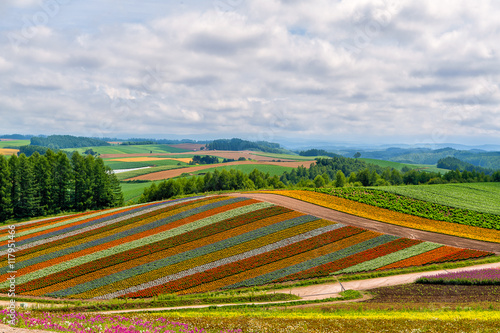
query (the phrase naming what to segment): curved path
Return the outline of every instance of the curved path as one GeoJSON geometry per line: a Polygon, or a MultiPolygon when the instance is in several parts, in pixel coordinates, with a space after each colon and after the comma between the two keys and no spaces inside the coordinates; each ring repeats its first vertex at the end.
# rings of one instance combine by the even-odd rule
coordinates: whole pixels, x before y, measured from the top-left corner
{"type": "Polygon", "coordinates": [[[337,211],[300,200],[280,195],[268,193],[230,193],[229,196],[246,197],[275,204],[307,214],[313,215],[321,218],[348,225],[359,227],[386,234],[432,242],[461,248],[488,251],[500,254],[500,244],[469,239],[408,228],[364,218],[337,211]]]}

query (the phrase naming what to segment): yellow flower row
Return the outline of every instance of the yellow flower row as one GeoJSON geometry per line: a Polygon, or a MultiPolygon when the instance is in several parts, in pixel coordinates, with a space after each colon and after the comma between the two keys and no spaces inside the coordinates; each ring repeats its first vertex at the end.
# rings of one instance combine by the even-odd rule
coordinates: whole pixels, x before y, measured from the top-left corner
{"type": "Polygon", "coordinates": [[[374,220],[406,227],[421,230],[490,242],[500,243],[500,231],[465,225],[454,223],[433,220],[397,212],[386,209],[373,206],[321,193],[307,191],[291,190],[285,190],[283,191],[273,191],[272,193],[290,197],[314,204],[350,214],[374,220]]]}

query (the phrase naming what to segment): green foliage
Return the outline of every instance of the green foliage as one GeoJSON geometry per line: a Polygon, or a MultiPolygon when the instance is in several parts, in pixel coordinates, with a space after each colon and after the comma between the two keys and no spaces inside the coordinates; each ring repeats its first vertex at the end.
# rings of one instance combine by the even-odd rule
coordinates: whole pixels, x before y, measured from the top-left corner
{"type": "Polygon", "coordinates": [[[215,164],[219,163],[219,161],[218,157],[214,156],[204,155],[206,156],[194,155],[191,162],[189,163],[190,165],[201,164],[215,164]]]}
{"type": "Polygon", "coordinates": [[[23,146],[19,147],[19,151],[18,155],[25,154],[28,158],[36,152],[42,155],[44,155],[49,148],[35,145],[25,145],[27,146],[23,146]]]}
{"type": "Polygon", "coordinates": [[[66,135],[54,135],[46,137],[31,137],[31,145],[35,146],[39,146],[46,147],[53,149],[74,148],[84,147],[99,146],[107,146],[111,145],[107,142],[99,139],[83,137],[78,137],[66,135]]]}
{"type": "Polygon", "coordinates": [[[81,211],[89,209],[99,209],[118,206],[124,202],[119,181],[109,168],[105,167],[103,161],[90,155],[85,157],[75,152],[70,161],[66,154],[60,151],[56,154],[50,148],[43,156],[35,152],[30,158],[23,154],[19,156],[12,155],[7,162],[3,155],[0,159],[0,203],[4,208],[0,217],[0,221],[4,221],[10,218],[24,218],[57,213],[68,210],[74,210],[81,211]]]}
{"type": "Polygon", "coordinates": [[[145,188],[139,202],[146,202],[162,200],[182,195],[186,195],[204,192],[238,190],[250,190],[262,188],[284,188],[285,186],[277,176],[272,176],[268,173],[264,173],[255,169],[248,175],[238,170],[231,169],[231,171],[215,169],[214,173],[208,172],[202,177],[198,177],[171,179],[158,183],[154,183],[149,187],[145,188]]]}
{"type": "Polygon", "coordinates": [[[352,188],[318,189],[318,192],[325,193],[339,197],[407,214],[418,216],[435,220],[443,221],[485,228],[500,230],[500,216],[492,214],[485,213],[464,209],[451,207],[438,204],[431,202],[419,200],[375,189],[361,188],[352,188]]]}
{"type": "Polygon", "coordinates": [[[440,159],[437,163],[437,167],[440,168],[451,170],[470,171],[468,172],[484,173],[488,175],[493,174],[494,170],[480,167],[460,160],[454,157],[445,157],[447,158],[440,159]]]}
{"type": "Polygon", "coordinates": [[[236,138],[230,139],[231,140],[225,139],[215,140],[207,145],[207,150],[229,150],[233,151],[252,150],[260,150],[265,152],[276,153],[281,153],[283,150],[278,143],[272,143],[263,141],[255,142],[248,141],[236,138]]]}
{"type": "Polygon", "coordinates": [[[321,156],[336,157],[340,157],[340,155],[333,153],[327,152],[326,150],[318,149],[310,149],[306,151],[300,151],[299,154],[301,156],[321,156]]]}

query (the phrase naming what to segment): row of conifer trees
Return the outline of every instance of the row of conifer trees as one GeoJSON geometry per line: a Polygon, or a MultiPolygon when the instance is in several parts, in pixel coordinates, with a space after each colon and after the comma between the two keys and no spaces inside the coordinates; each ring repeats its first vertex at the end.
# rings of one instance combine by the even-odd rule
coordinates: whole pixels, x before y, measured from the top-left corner
{"type": "Polygon", "coordinates": [[[66,153],[60,151],[56,153],[49,149],[44,156],[36,153],[29,157],[23,154],[7,157],[0,155],[0,222],[13,218],[24,218],[59,213],[65,211],[84,211],[88,209],[101,209],[123,205],[123,197],[119,181],[109,167],[105,166],[103,160],[90,155],[84,156],[76,152],[69,157],[66,153]]]}

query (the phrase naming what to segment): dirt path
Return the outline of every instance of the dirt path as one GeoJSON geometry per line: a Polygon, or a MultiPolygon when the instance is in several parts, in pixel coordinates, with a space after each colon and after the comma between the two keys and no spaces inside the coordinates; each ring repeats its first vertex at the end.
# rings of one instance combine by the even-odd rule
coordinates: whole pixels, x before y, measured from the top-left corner
{"type": "Polygon", "coordinates": [[[488,251],[500,254],[500,244],[485,242],[430,232],[412,229],[386,223],[375,221],[341,212],[302,201],[297,199],[269,193],[231,193],[230,196],[246,197],[268,202],[301,212],[329,220],[348,225],[355,226],[379,232],[396,236],[422,240],[461,248],[488,251]]]}

